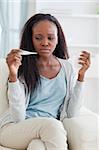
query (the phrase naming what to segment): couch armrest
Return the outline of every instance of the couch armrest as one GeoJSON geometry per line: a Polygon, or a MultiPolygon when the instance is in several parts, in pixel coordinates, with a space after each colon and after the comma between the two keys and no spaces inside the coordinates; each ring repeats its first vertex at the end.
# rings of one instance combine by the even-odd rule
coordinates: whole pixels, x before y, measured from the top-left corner
{"type": "Polygon", "coordinates": [[[86,111],[82,113],[79,116],[71,118],[65,118],[63,121],[64,126],[67,131],[67,135],[69,146],[69,150],[99,150],[99,116],[94,113],[93,114],[90,110],[84,109],[82,110],[86,111]]]}

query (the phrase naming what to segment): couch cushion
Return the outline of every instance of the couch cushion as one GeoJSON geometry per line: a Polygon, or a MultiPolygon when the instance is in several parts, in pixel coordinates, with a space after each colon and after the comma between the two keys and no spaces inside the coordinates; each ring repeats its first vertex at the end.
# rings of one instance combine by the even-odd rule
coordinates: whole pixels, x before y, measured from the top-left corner
{"type": "Polygon", "coordinates": [[[6,110],[8,106],[7,93],[6,94],[7,90],[7,83],[9,72],[7,64],[6,65],[6,60],[3,58],[1,58],[0,61],[0,115],[6,110]]]}
{"type": "Polygon", "coordinates": [[[63,121],[65,129],[67,130],[68,135],[68,139],[70,147],[71,150],[99,150],[99,116],[94,113],[92,113],[88,112],[87,114],[81,113],[81,116],[72,118],[70,119],[67,118],[63,121]]]}
{"type": "Polygon", "coordinates": [[[15,150],[17,149],[12,149],[0,146],[0,150],[15,150]]]}

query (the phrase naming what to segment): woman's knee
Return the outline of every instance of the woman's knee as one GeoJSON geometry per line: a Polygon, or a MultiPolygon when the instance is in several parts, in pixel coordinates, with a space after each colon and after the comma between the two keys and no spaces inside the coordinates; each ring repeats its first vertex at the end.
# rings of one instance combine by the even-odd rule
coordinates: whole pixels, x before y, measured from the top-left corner
{"type": "Polygon", "coordinates": [[[34,150],[32,149],[37,150],[45,150],[45,146],[44,142],[39,139],[33,139],[28,146],[27,150],[34,150]]]}
{"type": "Polygon", "coordinates": [[[41,130],[42,133],[43,131],[43,134],[54,136],[55,135],[56,137],[56,134],[59,138],[59,136],[63,136],[66,137],[67,135],[66,131],[63,126],[62,122],[58,120],[51,118],[53,119],[49,118],[51,119],[47,119],[44,125],[41,130]]]}
{"type": "Polygon", "coordinates": [[[54,130],[58,131],[56,130],[60,131],[59,130],[64,132],[65,133],[67,132],[65,130],[62,122],[56,119],[49,119],[46,125],[49,130],[51,129],[51,131],[53,130],[56,131],[54,130]]]}
{"type": "Polygon", "coordinates": [[[41,140],[45,142],[45,145],[48,146],[46,147],[50,149],[52,147],[56,149],[66,149],[67,147],[67,139],[66,132],[63,126],[62,122],[59,121],[54,119],[51,119],[47,120],[47,121],[43,127],[42,129],[41,127],[40,134],[40,138],[43,139],[41,140]]]}

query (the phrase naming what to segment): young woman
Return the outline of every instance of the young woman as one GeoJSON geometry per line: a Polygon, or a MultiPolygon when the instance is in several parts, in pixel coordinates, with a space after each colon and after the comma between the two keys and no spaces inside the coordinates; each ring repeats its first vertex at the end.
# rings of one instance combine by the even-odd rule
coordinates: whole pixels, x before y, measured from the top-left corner
{"type": "Polygon", "coordinates": [[[73,69],[71,65],[68,61],[69,56],[63,32],[61,26],[56,18],[49,14],[36,14],[29,19],[24,26],[21,39],[20,48],[11,50],[6,59],[9,68],[8,91],[9,107],[8,111],[4,113],[1,119],[0,123],[1,127],[0,132],[0,144],[8,147],[17,149],[38,150],[67,150],[66,137],[66,132],[62,124],[62,120],[66,117],[72,117],[76,115],[80,108],[82,104],[81,95],[81,90],[84,79],[85,72],[89,68],[90,64],[90,54],[84,50],[79,57],[79,62],[82,66],[78,72],[78,76],[77,80],[74,80],[74,74],[73,69]],[[37,52],[37,54],[33,55],[22,56],[22,49],[32,52],[37,52]]]}

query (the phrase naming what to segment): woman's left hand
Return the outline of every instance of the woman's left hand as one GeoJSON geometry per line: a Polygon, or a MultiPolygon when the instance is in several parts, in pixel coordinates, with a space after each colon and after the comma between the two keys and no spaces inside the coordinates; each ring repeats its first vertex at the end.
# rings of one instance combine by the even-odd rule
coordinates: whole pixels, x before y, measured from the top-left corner
{"type": "Polygon", "coordinates": [[[79,64],[83,65],[82,66],[79,71],[78,74],[78,79],[79,81],[83,81],[85,73],[90,66],[90,62],[91,64],[90,59],[90,53],[86,51],[82,51],[82,52],[79,58],[79,64]]]}

